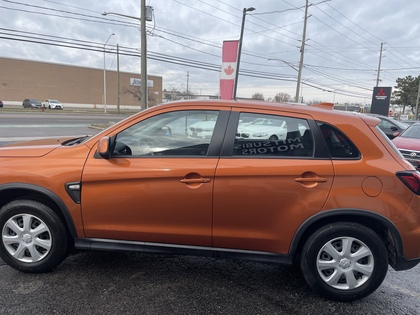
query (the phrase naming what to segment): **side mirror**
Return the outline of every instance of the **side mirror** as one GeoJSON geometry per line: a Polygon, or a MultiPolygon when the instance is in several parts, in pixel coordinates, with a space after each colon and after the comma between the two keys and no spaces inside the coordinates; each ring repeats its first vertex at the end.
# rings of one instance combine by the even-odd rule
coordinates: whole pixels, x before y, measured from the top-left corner
{"type": "Polygon", "coordinates": [[[111,138],[107,136],[105,136],[99,140],[97,151],[97,152],[99,155],[101,157],[105,159],[110,159],[111,157],[111,138]]]}

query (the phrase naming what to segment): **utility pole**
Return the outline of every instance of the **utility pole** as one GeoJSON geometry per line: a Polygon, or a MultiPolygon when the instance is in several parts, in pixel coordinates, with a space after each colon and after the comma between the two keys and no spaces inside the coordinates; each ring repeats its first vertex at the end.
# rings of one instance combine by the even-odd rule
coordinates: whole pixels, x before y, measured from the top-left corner
{"type": "Polygon", "coordinates": [[[303,64],[304,57],[304,53],[306,37],[306,30],[308,14],[308,9],[309,3],[308,5],[308,0],[306,0],[305,12],[304,25],[302,37],[302,43],[300,51],[301,55],[300,54],[300,59],[298,75],[297,82],[295,99],[295,103],[299,101],[299,91],[301,79],[303,64]]]}
{"type": "Polygon", "coordinates": [[[420,77],[419,75],[418,80],[419,84],[417,96],[416,101],[416,109],[415,114],[416,112],[415,120],[419,119],[418,118],[419,110],[419,105],[420,89],[420,77]]]}
{"type": "Polygon", "coordinates": [[[241,31],[240,35],[238,53],[237,58],[237,62],[234,85],[233,98],[233,100],[236,100],[237,89],[237,85],[239,74],[240,63],[242,46],[244,29],[245,22],[246,12],[250,12],[255,10],[255,8],[254,7],[250,7],[248,8],[244,8],[243,11],[242,23],[241,27],[241,31]]]}
{"type": "Polygon", "coordinates": [[[187,99],[189,99],[189,71],[187,71],[187,76],[186,74],[187,80],[187,87],[186,89],[187,99]]]}
{"type": "Polygon", "coordinates": [[[380,54],[378,67],[377,74],[376,87],[378,87],[380,79],[380,75],[381,63],[382,58],[383,44],[385,43],[381,42],[381,45],[380,54]]]}

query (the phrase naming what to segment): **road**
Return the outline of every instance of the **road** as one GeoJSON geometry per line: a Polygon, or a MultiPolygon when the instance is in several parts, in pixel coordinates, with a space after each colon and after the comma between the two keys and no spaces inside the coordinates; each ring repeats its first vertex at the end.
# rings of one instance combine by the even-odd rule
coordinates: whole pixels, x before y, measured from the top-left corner
{"type": "MultiPolygon", "coordinates": [[[[26,274],[15,271],[0,260],[0,314],[31,314],[184,314],[316,314],[378,314],[409,315],[420,314],[420,265],[408,271],[396,272],[391,269],[381,287],[366,299],[350,303],[339,303],[322,299],[311,290],[297,271],[288,267],[239,261],[185,256],[151,255],[136,253],[90,252],[74,252],[55,271],[43,274],[26,274]]],[[[104,124],[122,119],[126,116],[59,114],[14,114],[2,112],[0,116],[1,142],[16,141],[21,138],[84,134],[95,134],[100,130],[90,128],[92,124],[104,124]]]]}
{"type": "Polygon", "coordinates": [[[126,117],[127,115],[72,114],[56,113],[17,113],[1,112],[0,119],[0,143],[13,141],[13,142],[37,138],[73,135],[93,135],[101,130],[92,128],[93,125],[105,125],[110,123],[117,122],[126,117]]]}

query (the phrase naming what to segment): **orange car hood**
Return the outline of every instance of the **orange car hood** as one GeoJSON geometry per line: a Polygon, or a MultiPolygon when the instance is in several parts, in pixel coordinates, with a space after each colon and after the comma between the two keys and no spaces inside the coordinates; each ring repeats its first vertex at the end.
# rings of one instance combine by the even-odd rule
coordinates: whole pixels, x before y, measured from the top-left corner
{"type": "Polygon", "coordinates": [[[0,147],[0,157],[39,157],[47,154],[58,147],[60,147],[63,142],[73,139],[78,138],[73,136],[71,137],[66,136],[68,137],[63,137],[33,140],[8,144],[0,147]]]}

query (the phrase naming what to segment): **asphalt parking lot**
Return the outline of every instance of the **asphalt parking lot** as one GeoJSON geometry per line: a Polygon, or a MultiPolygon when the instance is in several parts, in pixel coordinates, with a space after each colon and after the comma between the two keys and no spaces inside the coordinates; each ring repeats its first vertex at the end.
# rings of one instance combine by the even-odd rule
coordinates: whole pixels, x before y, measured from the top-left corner
{"type": "Polygon", "coordinates": [[[71,255],[54,272],[42,274],[26,274],[18,272],[7,266],[0,259],[0,268],[2,275],[0,291],[0,314],[8,314],[138,314],[271,314],[419,314],[420,304],[420,270],[418,266],[410,271],[398,272],[391,270],[381,287],[368,298],[351,303],[342,303],[325,300],[316,295],[306,284],[299,272],[289,267],[240,261],[183,256],[151,255],[136,253],[92,252],[79,252],[71,255]]]}

